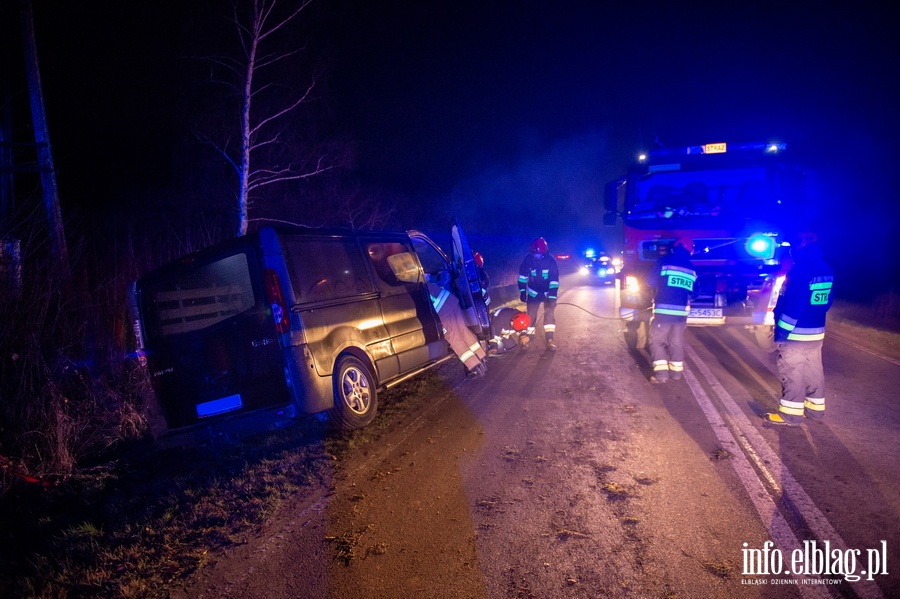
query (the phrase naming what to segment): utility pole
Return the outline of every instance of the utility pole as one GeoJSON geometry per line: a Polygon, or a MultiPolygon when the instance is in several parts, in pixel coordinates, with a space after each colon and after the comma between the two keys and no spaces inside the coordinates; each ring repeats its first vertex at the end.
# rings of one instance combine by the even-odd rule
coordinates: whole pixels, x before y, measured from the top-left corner
{"type": "Polygon", "coordinates": [[[20,8],[26,72],[38,160],[38,168],[40,176],[50,239],[51,250],[66,278],[71,273],[58,194],[57,185],[45,112],[34,31],[31,0],[20,0],[20,8]]]}

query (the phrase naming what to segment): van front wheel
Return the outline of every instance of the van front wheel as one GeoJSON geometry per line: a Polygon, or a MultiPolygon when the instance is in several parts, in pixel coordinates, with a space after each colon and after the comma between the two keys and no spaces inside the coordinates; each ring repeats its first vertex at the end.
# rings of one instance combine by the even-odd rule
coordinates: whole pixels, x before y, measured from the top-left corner
{"type": "Polygon", "coordinates": [[[377,395],[373,378],[368,367],[359,359],[351,355],[345,355],[339,359],[335,366],[333,382],[334,386],[334,407],[331,411],[336,424],[342,429],[349,430],[360,428],[370,423],[374,418],[377,408],[377,395]]]}

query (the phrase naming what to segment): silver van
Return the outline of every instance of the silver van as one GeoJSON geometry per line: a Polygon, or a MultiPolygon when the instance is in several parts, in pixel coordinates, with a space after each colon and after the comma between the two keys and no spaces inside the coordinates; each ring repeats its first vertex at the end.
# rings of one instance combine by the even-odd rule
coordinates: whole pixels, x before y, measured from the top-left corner
{"type": "Polygon", "coordinates": [[[377,391],[410,378],[452,357],[425,283],[425,272],[450,271],[469,326],[482,339],[490,338],[490,324],[473,256],[458,222],[452,222],[453,251],[449,255],[421,232],[371,232],[301,228],[268,228],[194,253],[144,275],[133,284],[131,301],[134,328],[166,426],[161,437],[191,435],[198,438],[270,428],[298,416],[328,411],[340,428],[351,429],[364,426],[374,418],[378,406],[377,391]]]}

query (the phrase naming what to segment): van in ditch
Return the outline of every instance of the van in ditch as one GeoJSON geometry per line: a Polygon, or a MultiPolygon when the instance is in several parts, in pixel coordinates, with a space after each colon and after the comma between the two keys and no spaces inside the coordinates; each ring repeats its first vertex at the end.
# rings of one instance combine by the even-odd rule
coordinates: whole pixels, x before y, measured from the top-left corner
{"type": "Polygon", "coordinates": [[[132,286],[131,308],[139,352],[145,357],[153,389],[166,424],[160,439],[244,433],[277,426],[301,415],[328,411],[337,425],[348,430],[364,426],[374,418],[378,405],[377,391],[410,378],[452,357],[425,283],[425,274],[449,270],[469,326],[482,339],[490,338],[490,324],[473,255],[456,220],[451,231],[453,250],[449,255],[421,232],[378,232],[304,228],[266,228],[181,258],[140,277],[132,286]]]}

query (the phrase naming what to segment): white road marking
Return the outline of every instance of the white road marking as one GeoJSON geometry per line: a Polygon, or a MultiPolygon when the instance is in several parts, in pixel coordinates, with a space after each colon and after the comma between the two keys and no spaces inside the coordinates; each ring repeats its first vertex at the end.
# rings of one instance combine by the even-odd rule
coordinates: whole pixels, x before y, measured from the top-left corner
{"type": "MultiPolygon", "coordinates": [[[[685,370],[684,376],[707,419],[710,423],[722,448],[731,454],[734,468],[769,535],[778,548],[789,551],[801,545],[753,469],[737,441],[690,370],[685,370]]],[[[819,597],[823,598],[831,596],[822,588],[816,587],[797,586],[803,597],[812,598],[819,597]]],[[[792,574],[794,578],[803,578],[792,574]]]]}
{"type": "MultiPolygon", "coordinates": [[[[801,546],[751,464],[751,460],[775,494],[785,496],[798,510],[814,535],[821,541],[828,540],[833,548],[845,551],[849,548],[768,444],[707,366],[690,346],[685,347],[692,366],[700,372],[718,397],[723,411],[721,415],[690,369],[684,371],[685,378],[693,394],[723,447],[733,455],[732,463],[757,512],[777,546],[787,553],[801,546]]],[[[853,589],[860,597],[876,599],[884,598],[874,581],[860,580],[853,583],[853,589]]],[[[826,597],[831,596],[821,587],[799,585],[799,589],[804,597],[826,597]]]]}

